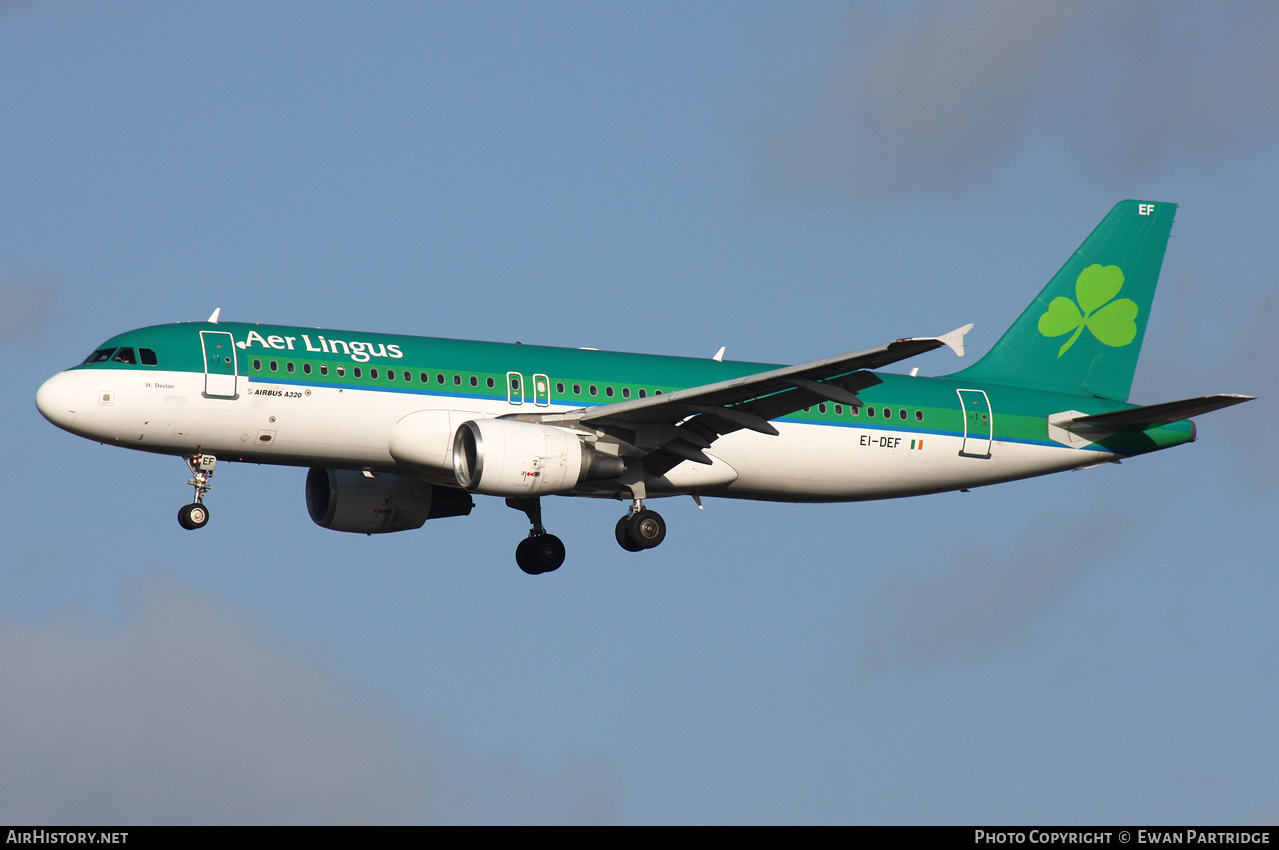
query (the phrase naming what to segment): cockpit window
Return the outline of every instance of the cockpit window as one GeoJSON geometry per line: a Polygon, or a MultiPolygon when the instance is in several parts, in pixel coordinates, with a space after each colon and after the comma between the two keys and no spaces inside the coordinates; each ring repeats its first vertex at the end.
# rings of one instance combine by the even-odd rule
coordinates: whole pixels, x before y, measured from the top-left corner
{"type": "Polygon", "coordinates": [[[154,350],[149,348],[120,347],[122,348],[104,348],[96,350],[84,360],[82,364],[116,363],[128,365],[137,365],[154,366],[158,365],[158,359],[154,350]]]}

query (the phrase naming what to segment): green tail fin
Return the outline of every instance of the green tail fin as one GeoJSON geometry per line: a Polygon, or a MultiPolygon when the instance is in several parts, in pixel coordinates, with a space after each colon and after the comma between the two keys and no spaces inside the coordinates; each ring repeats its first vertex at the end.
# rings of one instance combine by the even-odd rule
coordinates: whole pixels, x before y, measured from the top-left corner
{"type": "Polygon", "coordinates": [[[987,354],[970,367],[951,376],[973,381],[1008,384],[1045,390],[1097,396],[1124,401],[1128,398],[1165,250],[1177,205],[1129,200],[1117,204],[987,354]]]}

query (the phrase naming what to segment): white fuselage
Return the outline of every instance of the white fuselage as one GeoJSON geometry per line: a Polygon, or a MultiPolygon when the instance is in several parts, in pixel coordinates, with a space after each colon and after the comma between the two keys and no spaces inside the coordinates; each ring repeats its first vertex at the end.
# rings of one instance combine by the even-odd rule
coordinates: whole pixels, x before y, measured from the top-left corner
{"type": "MultiPolygon", "coordinates": [[[[241,377],[235,399],[205,397],[206,375],[192,372],[83,369],[56,374],[40,390],[36,402],[46,417],[64,429],[93,440],[139,450],[178,455],[206,452],[222,460],[400,473],[456,487],[451,471],[407,469],[392,456],[389,446],[397,424],[407,415],[425,410],[458,409],[463,420],[502,416],[513,412],[504,401],[454,397],[418,392],[291,385],[241,377]]],[[[895,497],[968,488],[1106,462],[1116,457],[1108,452],[993,440],[987,458],[962,454],[964,438],[920,429],[878,428],[869,420],[835,425],[777,421],[778,437],[742,430],[722,436],[707,453],[714,462],[711,466],[685,461],[647,485],[650,496],[693,493],[734,498],[785,501],[849,501],[895,497]]],[[[568,495],[624,496],[625,488],[592,486],[573,491],[568,495]]],[[[611,446],[603,435],[586,434],[604,451],[611,446]]],[[[544,412],[570,409],[552,404],[544,412]]]]}

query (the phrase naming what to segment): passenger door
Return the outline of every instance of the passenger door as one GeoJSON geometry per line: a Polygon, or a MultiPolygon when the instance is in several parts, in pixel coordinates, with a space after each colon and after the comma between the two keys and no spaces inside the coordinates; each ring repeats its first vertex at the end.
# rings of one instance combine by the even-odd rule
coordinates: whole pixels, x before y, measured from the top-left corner
{"type": "Polygon", "coordinates": [[[981,390],[957,390],[963,411],[964,439],[959,455],[966,457],[990,458],[993,433],[993,421],[989,400],[985,392],[981,390]]]}
{"type": "Polygon", "coordinates": [[[231,333],[219,331],[201,331],[200,336],[204,356],[205,378],[204,396],[210,398],[234,399],[238,397],[237,369],[238,363],[237,350],[231,333]]]}

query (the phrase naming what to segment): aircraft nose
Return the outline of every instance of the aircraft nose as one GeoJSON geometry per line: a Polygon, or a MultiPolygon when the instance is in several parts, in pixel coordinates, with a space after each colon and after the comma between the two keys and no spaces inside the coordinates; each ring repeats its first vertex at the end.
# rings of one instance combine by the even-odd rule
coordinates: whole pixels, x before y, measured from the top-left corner
{"type": "Polygon", "coordinates": [[[36,393],[36,405],[41,414],[52,423],[64,429],[69,429],[74,423],[79,403],[79,375],[71,370],[54,375],[43,384],[36,393]]]}

